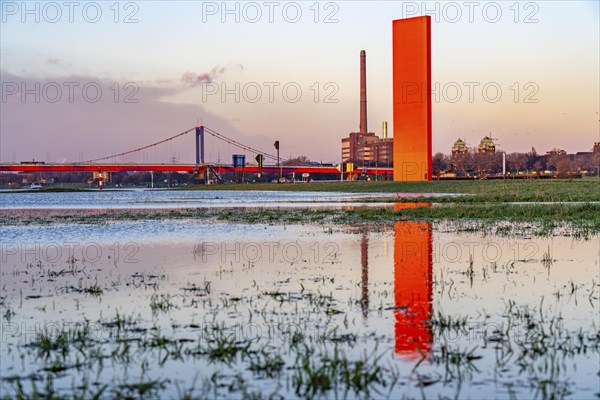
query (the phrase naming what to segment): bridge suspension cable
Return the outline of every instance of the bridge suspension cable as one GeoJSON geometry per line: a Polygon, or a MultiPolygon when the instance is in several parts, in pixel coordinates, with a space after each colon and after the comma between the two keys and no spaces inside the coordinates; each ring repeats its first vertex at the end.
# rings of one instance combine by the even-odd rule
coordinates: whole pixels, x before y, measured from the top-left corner
{"type": "Polygon", "coordinates": [[[250,152],[258,154],[262,154],[266,157],[276,161],[278,156],[273,155],[257,149],[250,146],[245,145],[230,138],[212,129],[205,127],[205,131],[210,134],[214,137],[239,148],[250,152]]]}
{"type": "Polygon", "coordinates": [[[93,159],[85,161],[78,163],[79,164],[91,163],[110,159],[126,155],[144,150],[158,145],[172,140],[179,137],[187,134],[190,132],[195,131],[196,128],[191,128],[186,131],[182,132],[170,137],[154,143],[135,149],[117,154],[109,156],[93,159]]]}
{"type": "MultiPolygon", "coordinates": [[[[78,164],[84,164],[107,160],[127,155],[145,150],[170,141],[196,130],[196,126],[180,133],[154,143],[128,151],[103,157],[88,160],[77,163],[78,164]]],[[[277,156],[264,152],[263,151],[241,143],[205,126],[203,130],[216,138],[241,149],[252,153],[261,154],[272,160],[277,161],[277,156]]],[[[280,160],[285,161],[286,159],[281,158],[280,160]]]]}

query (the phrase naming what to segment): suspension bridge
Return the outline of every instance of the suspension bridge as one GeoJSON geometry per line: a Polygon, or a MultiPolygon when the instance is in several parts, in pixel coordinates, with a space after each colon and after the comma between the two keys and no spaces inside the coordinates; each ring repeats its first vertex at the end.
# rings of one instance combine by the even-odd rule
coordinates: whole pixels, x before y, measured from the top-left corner
{"type": "Polygon", "coordinates": [[[353,171],[345,171],[337,165],[324,165],[312,163],[308,165],[288,165],[287,160],[280,160],[277,156],[248,145],[239,142],[206,126],[197,126],[150,144],[120,153],[73,163],[56,163],[33,161],[26,161],[18,163],[0,163],[0,172],[97,172],[97,173],[127,171],[133,172],[140,171],[181,172],[200,174],[207,181],[212,173],[216,181],[221,181],[220,175],[229,172],[252,173],[270,173],[288,176],[295,174],[309,174],[313,177],[326,174],[338,174],[347,178],[357,174],[393,176],[393,168],[377,167],[358,167],[353,171]],[[154,152],[158,146],[168,146],[178,139],[182,141],[192,133],[195,137],[195,163],[180,163],[174,158],[169,162],[146,161],[148,153],[154,152]],[[226,164],[218,162],[205,162],[205,137],[210,137],[250,156],[251,162],[240,165],[226,164]],[[135,155],[142,156],[142,162],[132,162],[127,159],[135,155]],[[254,163],[255,155],[262,155],[262,162],[254,163]]]}

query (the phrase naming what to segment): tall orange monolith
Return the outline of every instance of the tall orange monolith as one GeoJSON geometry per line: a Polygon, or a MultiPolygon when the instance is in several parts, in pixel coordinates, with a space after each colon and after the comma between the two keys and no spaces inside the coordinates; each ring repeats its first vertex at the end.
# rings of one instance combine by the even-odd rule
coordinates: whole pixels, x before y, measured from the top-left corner
{"type": "Polygon", "coordinates": [[[394,143],[394,181],[423,181],[432,179],[432,118],[431,95],[431,23],[430,16],[394,20],[392,25],[393,37],[393,121],[394,143]]]}

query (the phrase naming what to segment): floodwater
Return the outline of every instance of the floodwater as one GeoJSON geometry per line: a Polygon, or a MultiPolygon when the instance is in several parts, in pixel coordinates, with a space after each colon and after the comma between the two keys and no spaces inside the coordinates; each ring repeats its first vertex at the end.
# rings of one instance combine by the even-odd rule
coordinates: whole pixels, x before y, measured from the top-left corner
{"type": "Polygon", "coordinates": [[[34,392],[107,397],[181,398],[188,394],[202,398],[246,398],[259,393],[262,397],[436,398],[440,396],[467,398],[594,398],[599,391],[600,334],[598,330],[600,243],[597,236],[585,241],[571,237],[511,238],[456,231],[449,225],[401,221],[387,227],[373,228],[344,226],[211,224],[192,220],[124,221],[102,225],[62,224],[35,226],[8,226],[2,227],[0,387],[3,396],[34,392]]]}
{"type": "MultiPolygon", "coordinates": [[[[2,208],[13,209],[86,209],[106,208],[115,209],[133,209],[146,208],[150,209],[171,208],[207,207],[217,207],[221,208],[230,207],[295,207],[308,205],[322,207],[338,206],[350,203],[356,205],[359,200],[387,199],[401,197],[431,197],[454,194],[412,193],[352,193],[318,192],[249,191],[223,191],[149,190],[137,190],[89,191],[73,193],[63,192],[50,193],[44,192],[12,193],[8,192],[0,193],[0,204],[2,208]]],[[[374,203],[364,203],[369,205],[374,203]]]]}

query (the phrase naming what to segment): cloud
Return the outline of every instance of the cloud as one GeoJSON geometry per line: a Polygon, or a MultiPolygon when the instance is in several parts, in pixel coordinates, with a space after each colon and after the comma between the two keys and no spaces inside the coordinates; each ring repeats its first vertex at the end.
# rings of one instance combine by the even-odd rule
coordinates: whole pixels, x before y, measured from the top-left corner
{"type": "Polygon", "coordinates": [[[49,58],[45,60],[46,64],[47,64],[54,67],[67,68],[71,67],[74,64],[64,62],[61,60],[57,58],[49,58]]]}
{"type": "MultiPolygon", "coordinates": [[[[195,87],[200,85],[203,83],[211,83],[232,68],[229,66],[214,66],[210,71],[198,74],[190,71],[184,73],[181,77],[181,82],[184,86],[191,87],[195,87]]],[[[241,72],[245,68],[241,64],[236,66],[241,72]]]]}
{"type": "MultiPolygon", "coordinates": [[[[139,83],[137,88],[124,88],[124,82],[120,82],[118,94],[115,90],[114,80],[82,75],[63,77],[50,77],[39,79],[29,76],[12,74],[1,71],[3,94],[6,83],[15,83],[28,89],[34,88],[38,83],[40,88],[47,87],[54,90],[56,84],[64,90],[60,101],[52,103],[41,93],[39,103],[31,93],[24,98],[20,92],[7,96],[5,101],[0,100],[0,151],[0,161],[12,161],[14,150],[17,160],[37,159],[44,160],[48,152],[52,161],[79,161],[81,151],[85,159],[100,157],[146,145],[194,127],[200,119],[204,124],[242,143],[256,146],[258,141],[262,144],[271,142],[271,138],[246,135],[234,128],[230,121],[208,111],[202,105],[173,103],[161,100],[184,90],[177,85],[163,86],[139,83]],[[101,89],[101,97],[96,103],[84,98],[83,87],[87,84],[101,89]],[[65,82],[76,82],[71,103],[65,82]],[[135,101],[126,103],[126,99],[135,101]]],[[[193,137],[184,137],[185,152],[193,152],[193,137]]],[[[229,160],[229,152],[236,150],[223,147],[219,153],[222,160],[229,160]]],[[[182,156],[182,162],[193,162],[193,156],[182,156]]],[[[88,97],[93,96],[96,89],[90,89],[88,97]]],[[[208,149],[216,154],[219,147],[208,149]]],[[[52,91],[48,90],[47,96],[53,96],[52,91]]]]}

